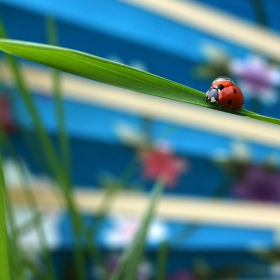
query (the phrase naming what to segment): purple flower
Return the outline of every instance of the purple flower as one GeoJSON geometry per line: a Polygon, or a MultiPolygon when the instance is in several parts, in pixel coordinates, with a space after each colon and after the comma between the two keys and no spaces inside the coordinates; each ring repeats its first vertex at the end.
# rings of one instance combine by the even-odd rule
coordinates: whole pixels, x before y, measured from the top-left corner
{"type": "MultiPolygon", "coordinates": [[[[138,265],[137,271],[136,274],[136,279],[139,280],[146,280],[151,279],[151,278],[154,273],[154,269],[151,263],[147,260],[143,259],[138,265]]],[[[116,271],[120,262],[121,256],[120,254],[113,254],[107,259],[106,266],[107,270],[110,276],[114,274],[116,271]]]]}
{"type": "Polygon", "coordinates": [[[252,200],[264,202],[280,202],[280,172],[274,172],[264,168],[255,166],[250,166],[245,172],[244,176],[241,181],[238,182],[234,187],[234,193],[237,197],[252,200]]]}
{"type": "Polygon", "coordinates": [[[271,104],[277,102],[277,93],[276,89],[280,82],[280,73],[278,69],[269,65],[267,61],[262,58],[258,56],[250,56],[243,60],[239,59],[234,59],[230,61],[229,70],[235,75],[239,78],[239,84],[242,89],[243,93],[249,96],[253,96],[257,98],[264,103],[271,104]]]}

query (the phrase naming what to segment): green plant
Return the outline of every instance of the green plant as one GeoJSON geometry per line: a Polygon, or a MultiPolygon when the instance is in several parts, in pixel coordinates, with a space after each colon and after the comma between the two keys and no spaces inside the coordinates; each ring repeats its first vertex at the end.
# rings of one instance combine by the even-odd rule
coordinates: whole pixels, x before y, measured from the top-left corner
{"type": "Polygon", "coordinates": [[[1,239],[0,246],[0,279],[5,280],[10,280],[10,274],[9,253],[9,244],[8,240],[6,223],[5,212],[5,206],[6,202],[5,195],[5,183],[3,171],[2,166],[2,160],[0,155],[0,241],[1,239]]]}
{"type": "MultiPolygon", "coordinates": [[[[199,91],[152,74],[142,71],[92,55],[73,50],[53,46],[10,40],[0,39],[0,49],[10,54],[34,61],[66,72],[118,87],[156,96],[217,110],[222,110],[218,105],[214,106],[210,105],[205,102],[205,94],[199,91]]],[[[86,279],[83,270],[84,261],[80,246],[79,238],[88,235],[83,226],[80,215],[73,200],[69,178],[69,170],[68,145],[66,139],[65,126],[62,111],[62,102],[59,81],[59,75],[56,69],[53,73],[54,85],[54,92],[56,92],[57,108],[58,119],[60,119],[60,140],[62,159],[63,164],[61,164],[52,146],[32,101],[31,94],[27,88],[21,76],[20,70],[14,58],[9,56],[8,60],[12,69],[15,74],[15,80],[18,87],[34,121],[35,127],[37,131],[50,166],[61,188],[61,192],[67,203],[68,209],[73,220],[73,227],[77,239],[74,246],[76,257],[76,263],[79,279],[86,279]]],[[[141,258],[145,244],[146,233],[163,186],[163,182],[159,180],[155,186],[153,192],[148,209],[144,217],[137,235],[130,247],[124,253],[119,266],[116,272],[111,278],[112,280],[127,279],[127,280],[134,279],[138,264],[141,258]]],[[[280,120],[260,115],[244,109],[236,111],[223,109],[224,113],[229,113],[251,118],[275,124],[280,125],[280,120]]],[[[3,240],[7,239],[6,232],[4,204],[1,200],[4,200],[4,196],[0,196],[0,232],[3,236],[3,240]]],[[[1,246],[1,255],[5,255],[0,264],[5,266],[4,274],[0,274],[4,280],[9,280],[9,272],[8,249],[1,246]]],[[[159,278],[164,278],[165,272],[164,268],[166,261],[167,247],[162,247],[162,254],[159,259],[159,278]]],[[[1,179],[0,194],[4,193],[4,180],[1,179]]],[[[49,42],[55,43],[56,39],[50,36],[49,42]]],[[[87,240],[87,246],[96,246],[87,240]]],[[[106,215],[106,201],[104,201],[104,212],[106,215]]],[[[50,21],[50,30],[54,27],[50,21]]],[[[8,245],[8,241],[1,244],[8,245]]]]}
{"type": "Polygon", "coordinates": [[[66,72],[118,87],[152,95],[208,108],[255,119],[275,124],[280,124],[280,120],[273,118],[257,114],[253,112],[244,109],[238,110],[232,110],[222,109],[217,105],[214,106],[205,102],[205,94],[201,92],[186,86],[146,72],[118,63],[85,53],[79,51],[47,45],[33,43],[13,40],[8,40],[2,39],[0,42],[0,49],[10,54],[14,55],[58,69],[66,72]]]}

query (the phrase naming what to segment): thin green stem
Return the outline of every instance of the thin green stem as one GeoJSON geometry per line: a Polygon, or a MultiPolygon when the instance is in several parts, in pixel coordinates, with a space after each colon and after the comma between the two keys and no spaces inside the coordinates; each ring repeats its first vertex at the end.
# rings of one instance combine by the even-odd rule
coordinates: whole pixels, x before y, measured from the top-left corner
{"type": "Polygon", "coordinates": [[[20,248],[18,236],[15,230],[16,226],[14,214],[8,194],[6,194],[6,202],[7,215],[9,223],[10,235],[10,246],[12,253],[10,254],[10,258],[14,260],[11,262],[12,270],[13,271],[16,278],[16,279],[20,280],[24,280],[25,279],[24,272],[24,267],[22,266],[23,260],[23,254],[20,248]]]}
{"type": "MultiPolygon", "coordinates": [[[[66,171],[70,172],[70,161],[69,144],[67,136],[66,126],[65,113],[63,102],[60,71],[56,70],[57,69],[52,69],[53,88],[55,104],[57,118],[58,126],[58,133],[61,153],[63,165],[66,171]]],[[[58,37],[56,23],[54,17],[47,17],[46,19],[47,35],[49,44],[54,45],[58,45],[58,37]]]]}
{"type": "Polygon", "coordinates": [[[157,273],[156,280],[165,280],[166,272],[166,267],[168,252],[168,244],[165,240],[164,242],[162,242],[159,249],[158,258],[157,269],[157,273]]]}
{"type": "MultiPolygon", "coordinates": [[[[22,98],[27,108],[34,123],[35,128],[42,143],[43,149],[44,154],[48,162],[52,172],[56,178],[60,187],[60,189],[66,201],[67,207],[69,211],[72,222],[72,227],[74,235],[73,243],[75,262],[77,274],[77,279],[82,280],[86,279],[84,264],[83,248],[81,247],[80,238],[83,231],[83,224],[80,216],[76,206],[73,199],[72,193],[70,193],[70,183],[69,178],[67,173],[61,165],[58,160],[55,151],[43,125],[38,111],[33,101],[31,93],[28,88],[22,76],[19,65],[14,57],[7,55],[7,60],[12,72],[14,75],[15,82],[22,98]]],[[[0,20],[0,37],[7,37],[4,27],[0,20]]]]}
{"type": "Polygon", "coordinates": [[[252,3],[254,7],[255,11],[256,18],[259,25],[266,27],[268,24],[268,20],[265,9],[264,1],[262,0],[252,0],[252,3]]]}
{"type": "Polygon", "coordinates": [[[7,230],[6,222],[5,205],[6,205],[5,198],[5,183],[2,165],[2,158],[0,154],[0,241],[1,239],[0,246],[0,279],[3,280],[9,280],[11,279],[11,275],[9,257],[9,244],[7,230]]]}
{"type": "MultiPolygon", "coordinates": [[[[22,172],[21,173],[21,178],[23,183],[22,188],[28,205],[32,212],[33,211],[37,214],[35,219],[33,220],[33,224],[38,236],[43,256],[47,266],[48,272],[45,279],[52,280],[56,279],[56,276],[53,262],[52,261],[52,257],[48,247],[47,240],[43,227],[42,215],[41,214],[39,209],[33,192],[31,189],[27,179],[23,172],[22,172]]],[[[22,165],[18,167],[22,171],[22,165]]]]}
{"type": "Polygon", "coordinates": [[[109,187],[102,201],[101,201],[99,209],[96,212],[95,218],[92,225],[88,228],[86,232],[86,236],[88,247],[89,252],[91,257],[95,259],[102,268],[105,275],[107,274],[102,256],[98,248],[93,243],[91,240],[93,235],[98,229],[101,223],[104,219],[110,210],[115,198],[116,198],[117,194],[121,189],[135,173],[138,168],[138,161],[136,156],[116,180],[109,187]]]}
{"type": "MultiPolygon", "coordinates": [[[[80,238],[83,232],[83,224],[73,199],[72,193],[70,193],[70,182],[62,166],[56,156],[55,151],[42,123],[40,116],[33,101],[31,93],[26,85],[21,73],[19,65],[17,63],[16,59],[9,55],[7,55],[7,60],[13,74],[19,92],[30,114],[34,123],[35,128],[37,132],[43,148],[43,152],[48,162],[52,172],[55,176],[58,182],[63,195],[66,201],[67,207],[69,211],[72,221],[72,225],[74,236],[73,245],[76,269],[77,271],[77,280],[85,280],[86,278],[84,265],[85,265],[84,257],[80,241],[80,238]]],[[[7,37],[4,27],[0,20],[0,37],[7,37]]]]}
{"type": "Polygon", "coordinates": [[[123,254],[121,258],[120,263],[116,271],[109,280],[130,280],[135,278],[136,272],[139,264],[141,260],[145,245],[146,235],[156,207],[157,202],[161,194],[164,184],[163,180],[160,177],[155,184],[152,192],[150,201],[149,206],[144,215],[139,229],[132,243],[123,254]]]}
{"type": "MultiPolygon", "coordinates": [[[[21,186],[25,197],[27,201],[27,204],[31,212],[35,214],[36,219],[32,219],[29,225],[29,229],[34,227],[38,235],[40,244],[44,258],[46,262],[49,273],[47,275],[48,280],[53,280],[56,278],[55,275],[54,264],[53,266],[51,255],[47,245],[47,241],[43,227],[42,217],[33,193],[31,189],[23,167],[19,157],[4,131],[2,126],[0,124],[0,142],[1,146],[6,147],[9,152],[13,157],[17,164],[18,169],[20,173],[20,181],[22,182],[21,186]]],[[[12,242],[17,244],[20,235],[20,231],[16,225],[15,226],[13,210],[8,195],[7,197],[7,204],[8,214],[12,230],[13,238],[14,242],[12,242]]],[[[23,259],[20,256],[19,259],[23,259]]]]}

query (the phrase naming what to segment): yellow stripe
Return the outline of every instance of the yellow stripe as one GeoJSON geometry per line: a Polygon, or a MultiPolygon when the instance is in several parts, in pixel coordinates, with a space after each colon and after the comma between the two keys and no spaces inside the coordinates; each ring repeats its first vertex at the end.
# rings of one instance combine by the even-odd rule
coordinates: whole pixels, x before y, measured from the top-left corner
{"type": "MultiPolygon", "coordinates": [[[[118,109],[132,113],[139,114],[176,123],[187,127],[191,127],[205,130],[210,132],[235,138],[247,140],[280,148],[280,128],[276,125],[269,124],[248,118],[200,107],[164,99],[130,91],[117,88],[67,74],[62,74],[62,86],[64,97],[72,99],[97,104],[114,109],[118,109]]],[[[32,67],[23,67],[24,74],[31,88],[44,94],[51,95],[52,89],[51,77],[48,71],[42,68],[32,67]]],[[[4,66],[0,64],[2,70],[0,69],[7,81],[12,81],[12,77],[4,66]]]]}
{"type": "MultiPolygon", "coordinates": [[[[163,196],[160,201],[156,210],[156,216],[176,221],[191,221],[199,223],[209,223],[220,224],[230,226],[253,227],[258,228],[279,229],[280,205],[273,205],[257,203],[229,202],[218,200],[200,199],[187,197],[163,196]]],[[[111,202],[110,214],[129,214],[139,216],[144,212],[148,205],[149,199],[149,195],[146,194],[122,192],[115,197],[111,202]]],[[[37,184],[33,184],[33,191],[36,201],[41,208],[52,211],[58,211],[64,209],[65,204],[61,195],[58,191],[58,188],[38,182],[37,184]]],[[[105,193],[101,191],[92,191],[80,189],[74,193],[74,199],[80,211],[87,213],[96,213],[104,200],[105,193]]],[[[12,202],[16,205],[21,206],[27,205],[27,201],[22,190],[17,188],[11,188],[8,192],[12,202]]]]}
{"type": "Polygon", "coordinates": [[[181,23],[198,29],[202,31],[251,49],[261,51],[278,60],[280,60],[280,36],[279,34],[257,26],[245,21],[202,4],[195,3],[194,1],[168,0],[118,0],[149,10],[181,23]]]}

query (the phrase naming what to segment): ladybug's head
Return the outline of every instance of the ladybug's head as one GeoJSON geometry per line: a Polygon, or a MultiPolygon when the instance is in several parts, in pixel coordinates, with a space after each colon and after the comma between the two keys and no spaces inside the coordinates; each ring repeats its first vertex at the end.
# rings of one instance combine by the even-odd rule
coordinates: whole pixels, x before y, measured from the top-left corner
{"type": "Polygon", "coordinates": [[[218,102],[218,89],[216,88],[210,88],[206,93],[206,102],[214,103],[218,102]]]}

